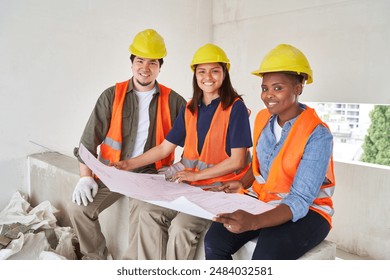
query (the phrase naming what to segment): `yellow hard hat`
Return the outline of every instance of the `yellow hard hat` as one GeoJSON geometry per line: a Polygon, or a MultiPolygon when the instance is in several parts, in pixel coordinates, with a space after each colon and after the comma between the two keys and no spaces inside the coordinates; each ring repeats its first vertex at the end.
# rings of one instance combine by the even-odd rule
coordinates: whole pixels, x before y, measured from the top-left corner
{"type": "Polygon", "coordinates": [[[312,70],[307,59],[303,53],[299,50],[291,45],[285,44],[280,44],[269,52],[264,58],[261,64],[259,69],[250,73],[262,77],[263,73],[276,72],[294,72],[300,75],[304,73],[307,77],[307,84],[312,83],[313,79],[313,75],[312,70]]]}
{"type": "Polygon", "coordinates": [[[129,48],[130,53],[136,56],[144,58],[153,59],[160,59],[166,56],[167,53],[164,40],[155,30],[151,29],[147,29],[140,32],[135,36],[133,41],[129,48]]]}
{"type": "Polygon", "coordinates": [[[230,62],[226,55],[226,53],[219,47],[213,44],[206,44],[198,49],[194,55],[193,58],[192,62],[190,66],[193,71],[194,71],[195,67],[195,65],[199,64],[210,63],[214,63],[218,62],[225,63],[228,71],[229,71],[230,67],[230,62]]]}

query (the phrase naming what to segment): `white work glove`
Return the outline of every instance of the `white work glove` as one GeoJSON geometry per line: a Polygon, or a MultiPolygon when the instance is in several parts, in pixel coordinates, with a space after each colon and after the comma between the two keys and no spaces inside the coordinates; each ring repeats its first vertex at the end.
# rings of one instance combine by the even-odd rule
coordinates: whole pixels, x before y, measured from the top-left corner
{"type": "Polygon", "coordinates": [[[179,161],[172,165],[167,168],[164,173],[166,181],[173,181],[173,176],[179,171],[181,171],[185,169],[185,166],[179,161]]]}
{"type": "Polygon", "coordinates": [[[98,190],[98,186],[93,177],[81,177],[78,182],[75,188],[73,193],[72,198],[73,203],[78,203],[76,204],[81,205],[81,201],[86,207],[88,203],[93,201],[93,199],[96,195],[98,190]]]}

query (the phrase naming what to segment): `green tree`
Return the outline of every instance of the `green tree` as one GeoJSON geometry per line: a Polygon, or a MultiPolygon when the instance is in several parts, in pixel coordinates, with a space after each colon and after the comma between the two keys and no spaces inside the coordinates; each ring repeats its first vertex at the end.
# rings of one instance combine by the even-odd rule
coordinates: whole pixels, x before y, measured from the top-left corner
{"type": "Polygon", "coordinates": [[[376,105],[372,111],[370,112],[371,124],[369,128],[362,147],[363,148],[362,161],[364,162],[373,163],[377,164],[390,166],[390,106],[376,105]]]}

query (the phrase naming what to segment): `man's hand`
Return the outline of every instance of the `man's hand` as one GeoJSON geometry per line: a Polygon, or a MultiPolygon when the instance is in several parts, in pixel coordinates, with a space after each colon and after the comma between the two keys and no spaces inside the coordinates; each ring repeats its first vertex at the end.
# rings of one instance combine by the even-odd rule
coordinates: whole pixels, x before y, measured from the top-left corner
{"type": "Polygon", "coordinates": [[[114,162],[109,164],[109,166],[113,166],[118,169],[120,170],[124,170],[128,171],[134,169],[133,164],[133,159],[127,159],[129,160],[125,160],[114,162]]]}
{"type": "Polygon", "coordinates": [[[243,186],[242,182],[237,180],[238,181],[229,181],[220,186],[212,187],[210,190],[212,191],[230,193],[242,193],[240,192],[244,189],[243,186]]]}
{"type": "Polygon", "coordinates": [[[76,204],[81,205],[81,201],[85,206],[87,206],[89,202],[93,202],[93,199],[96,195],[98,190],[98,186],[93,177],[86,176],[88,177],[81,177],[78,182],[75,188],[73,193],[72,198],[73,203],[78,203],[76,204]]]}

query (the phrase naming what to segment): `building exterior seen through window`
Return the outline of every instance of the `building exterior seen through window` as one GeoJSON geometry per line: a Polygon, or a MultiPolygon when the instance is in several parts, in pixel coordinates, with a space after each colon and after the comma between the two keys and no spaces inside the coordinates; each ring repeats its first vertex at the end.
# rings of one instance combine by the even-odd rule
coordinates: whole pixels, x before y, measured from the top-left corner
{"type": "Polygon", "coordinates": [[[390,166],[390,105],[382,105],[347,103],[328,103],[306,102],[304,103],[315,109],[320,118],[327,123],[334,137],[334,159],[338,161],[360,161],[390,166]]]}

